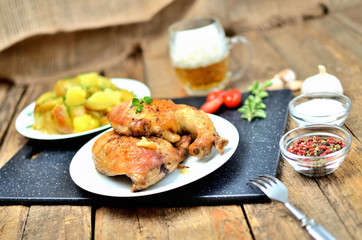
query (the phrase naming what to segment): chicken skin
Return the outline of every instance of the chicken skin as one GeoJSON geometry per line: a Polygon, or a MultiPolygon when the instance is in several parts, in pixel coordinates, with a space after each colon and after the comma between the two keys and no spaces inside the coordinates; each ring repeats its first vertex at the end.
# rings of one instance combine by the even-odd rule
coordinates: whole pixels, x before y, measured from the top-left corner
{"type": "Polygon", "coordinates": [[[206,113],[193,107],[182,104],[176,104],[170,100],[155,99],[151,104],[145,104],[143,110],[136,114],[135,111],[136,107],[132,105],[132,101],[127,101],[123,102],[112,109],[108,116],[110,122],[114,130],[121,135],[134,136],[156,136],[164,139],[172,143],[176,142],[180,140],[180,135],[191,134],[193,142],[189,147],[189,153],[193,156],[200,158],[210,154],[214,145],[219,154],[223,154],[224,148],[228,143],[228,140],[219,136],[212,122],[206,113]]]}
{"type": "Polygon", "coordinates": [[[96,169],[101,173],[108,176],[123,175],[127,175],[133,182],[131,192],[143,190],[159,181],[170,173],[175,170],[179,163],[185,160],[188,155],[188,147],[191,141],[191,137],[187,135],[182,136],[178,142],[173,145],[164,139],[152,136],[140,138],[120,135],[113,131],[109,131],[100,136],[93,145],[92,150],[92,158],[95,164],[96,169]]]}

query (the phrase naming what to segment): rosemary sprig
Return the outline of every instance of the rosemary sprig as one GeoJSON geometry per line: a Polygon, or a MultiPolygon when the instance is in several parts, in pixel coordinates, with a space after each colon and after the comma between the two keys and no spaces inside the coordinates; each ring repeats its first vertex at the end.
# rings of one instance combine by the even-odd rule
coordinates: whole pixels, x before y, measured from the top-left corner
{"type": "Polygon", "coordinates": [[[268,97],[269,95],[267,91],[265,91],[265,88],[271,86],[273,82],[269,81],[264,82],[266,83],[261,84],[257,81],[250,86],[248,88],[249,95],[245,101],[244,105],[242,107],[237,110],[242,113],[241,118],[246,119],[250,122],[251,121],[255,118],[266,118],[266,112],[265,114],[266,105],[264,104],[262,99],[268,97]]]}
{"type": "Polygon", "coordinates": [[[135,113],[137,114],[142,111],[143,107],[144,107],[144,103],[149,104],[150,104],[154,101],[153,100],[151,97],[147,96],[146,96],[142,98],[134,98],[132,99],[132,103],[131,107],[136,106],[137,106],[135,113]]]}

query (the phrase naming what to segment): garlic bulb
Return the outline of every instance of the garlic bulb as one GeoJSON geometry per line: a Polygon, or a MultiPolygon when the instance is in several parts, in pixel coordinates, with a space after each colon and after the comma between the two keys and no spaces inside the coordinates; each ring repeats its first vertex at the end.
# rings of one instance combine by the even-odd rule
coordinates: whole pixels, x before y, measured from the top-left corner
{"type": "Polygon", "coordinates": [[[332,92],[336,93],[343,94],[343,88],[338,78],[326,72],[326,70],[325,66],[321,65],[318,66],[319,70],[319,74],[317,74],[306,79],[304,81],[302,85],[301,92],[302,94],[316,92],[332,92]]]}

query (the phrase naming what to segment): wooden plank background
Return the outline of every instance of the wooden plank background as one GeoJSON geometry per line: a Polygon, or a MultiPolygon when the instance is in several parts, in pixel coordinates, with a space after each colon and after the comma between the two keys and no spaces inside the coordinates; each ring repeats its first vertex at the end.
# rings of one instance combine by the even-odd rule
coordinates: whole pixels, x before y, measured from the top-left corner
{"type": "MultiPolygon", "coordinates": [[[[270,9],[270,15],[265,16],[264,21],[255,22],[243,16],[257,16],[256,3],[237,1],[186,1],[174,1],[149,22],[91,30],[35,36],[0,52],[0,75],[3,79],[0,83],[0,166],[4,165],[28,140],[16,132],[14,122],[19,112],[43,92],[50,89],[58,78],[87,71],[104,72],[106,76],[132,78],[144,82],[151,88],[153,97],[163,98],[187,96],[178,83],[170,64],[167,47],[167,26],[178,19],[191,17],[197,13],[217,15],[222,21],[229,36],[240,34],[246,37],[253,45],[253,58],[250,68],[242,79],[231,86],[244,91],[254,80],[266,80],[285,67],[293,69],[300,80],[317,73],[317,65],[324,64],[328,71],[341,79],[346,94],[353,102],[352,112],[344,127],[352,134],[352,150],[343,164],[335,173],[323,178],[307,178],[298,174],[281,158],[278,176],[289,189],[289,198],[295,206],[322,225],[339,239],[362,239],[362,183],[361,141],[362,133],[361,115],[362,21],[362,5],[339,10],[335,1],[325,1],[331,5],[324,5],[315,1],[305,1],[294,15],[283,15],[278,18],[273,13],[284,10],[284,1],[257,1],[260,8],[270,9]]],[[[97,207],[81,206],[0,206],[0,239],[206,239],[312,239],[281,203],[272,202],[267,204],[250,204],[223,206],[207,206],[160,208],[97,207]]],[[[286,130],[296,127],[295,123],[289,118],[286,130]]]]}

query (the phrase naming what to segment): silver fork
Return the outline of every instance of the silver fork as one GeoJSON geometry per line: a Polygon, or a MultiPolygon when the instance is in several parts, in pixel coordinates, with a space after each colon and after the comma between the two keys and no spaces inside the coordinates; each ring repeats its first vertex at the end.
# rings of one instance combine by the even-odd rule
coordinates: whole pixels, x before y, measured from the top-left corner
{"type": "Polygon", "coordinates": [[[284,184],[281,181],[274,177],[266,175],[263,175],[249,181],[249,183],[257,187],[261,190],[271,199],[281,202],[293,213],[296,218],[302,222],[302,227],[306,229],[313,238],[319,240],[332,240],[337,239],[329,233],[326,229],[319,225],[315,223],[314,219],[308,219],[307,216],[300,211],[291,204],[289,203],[288,198],[288,190],[284,184]]]}

